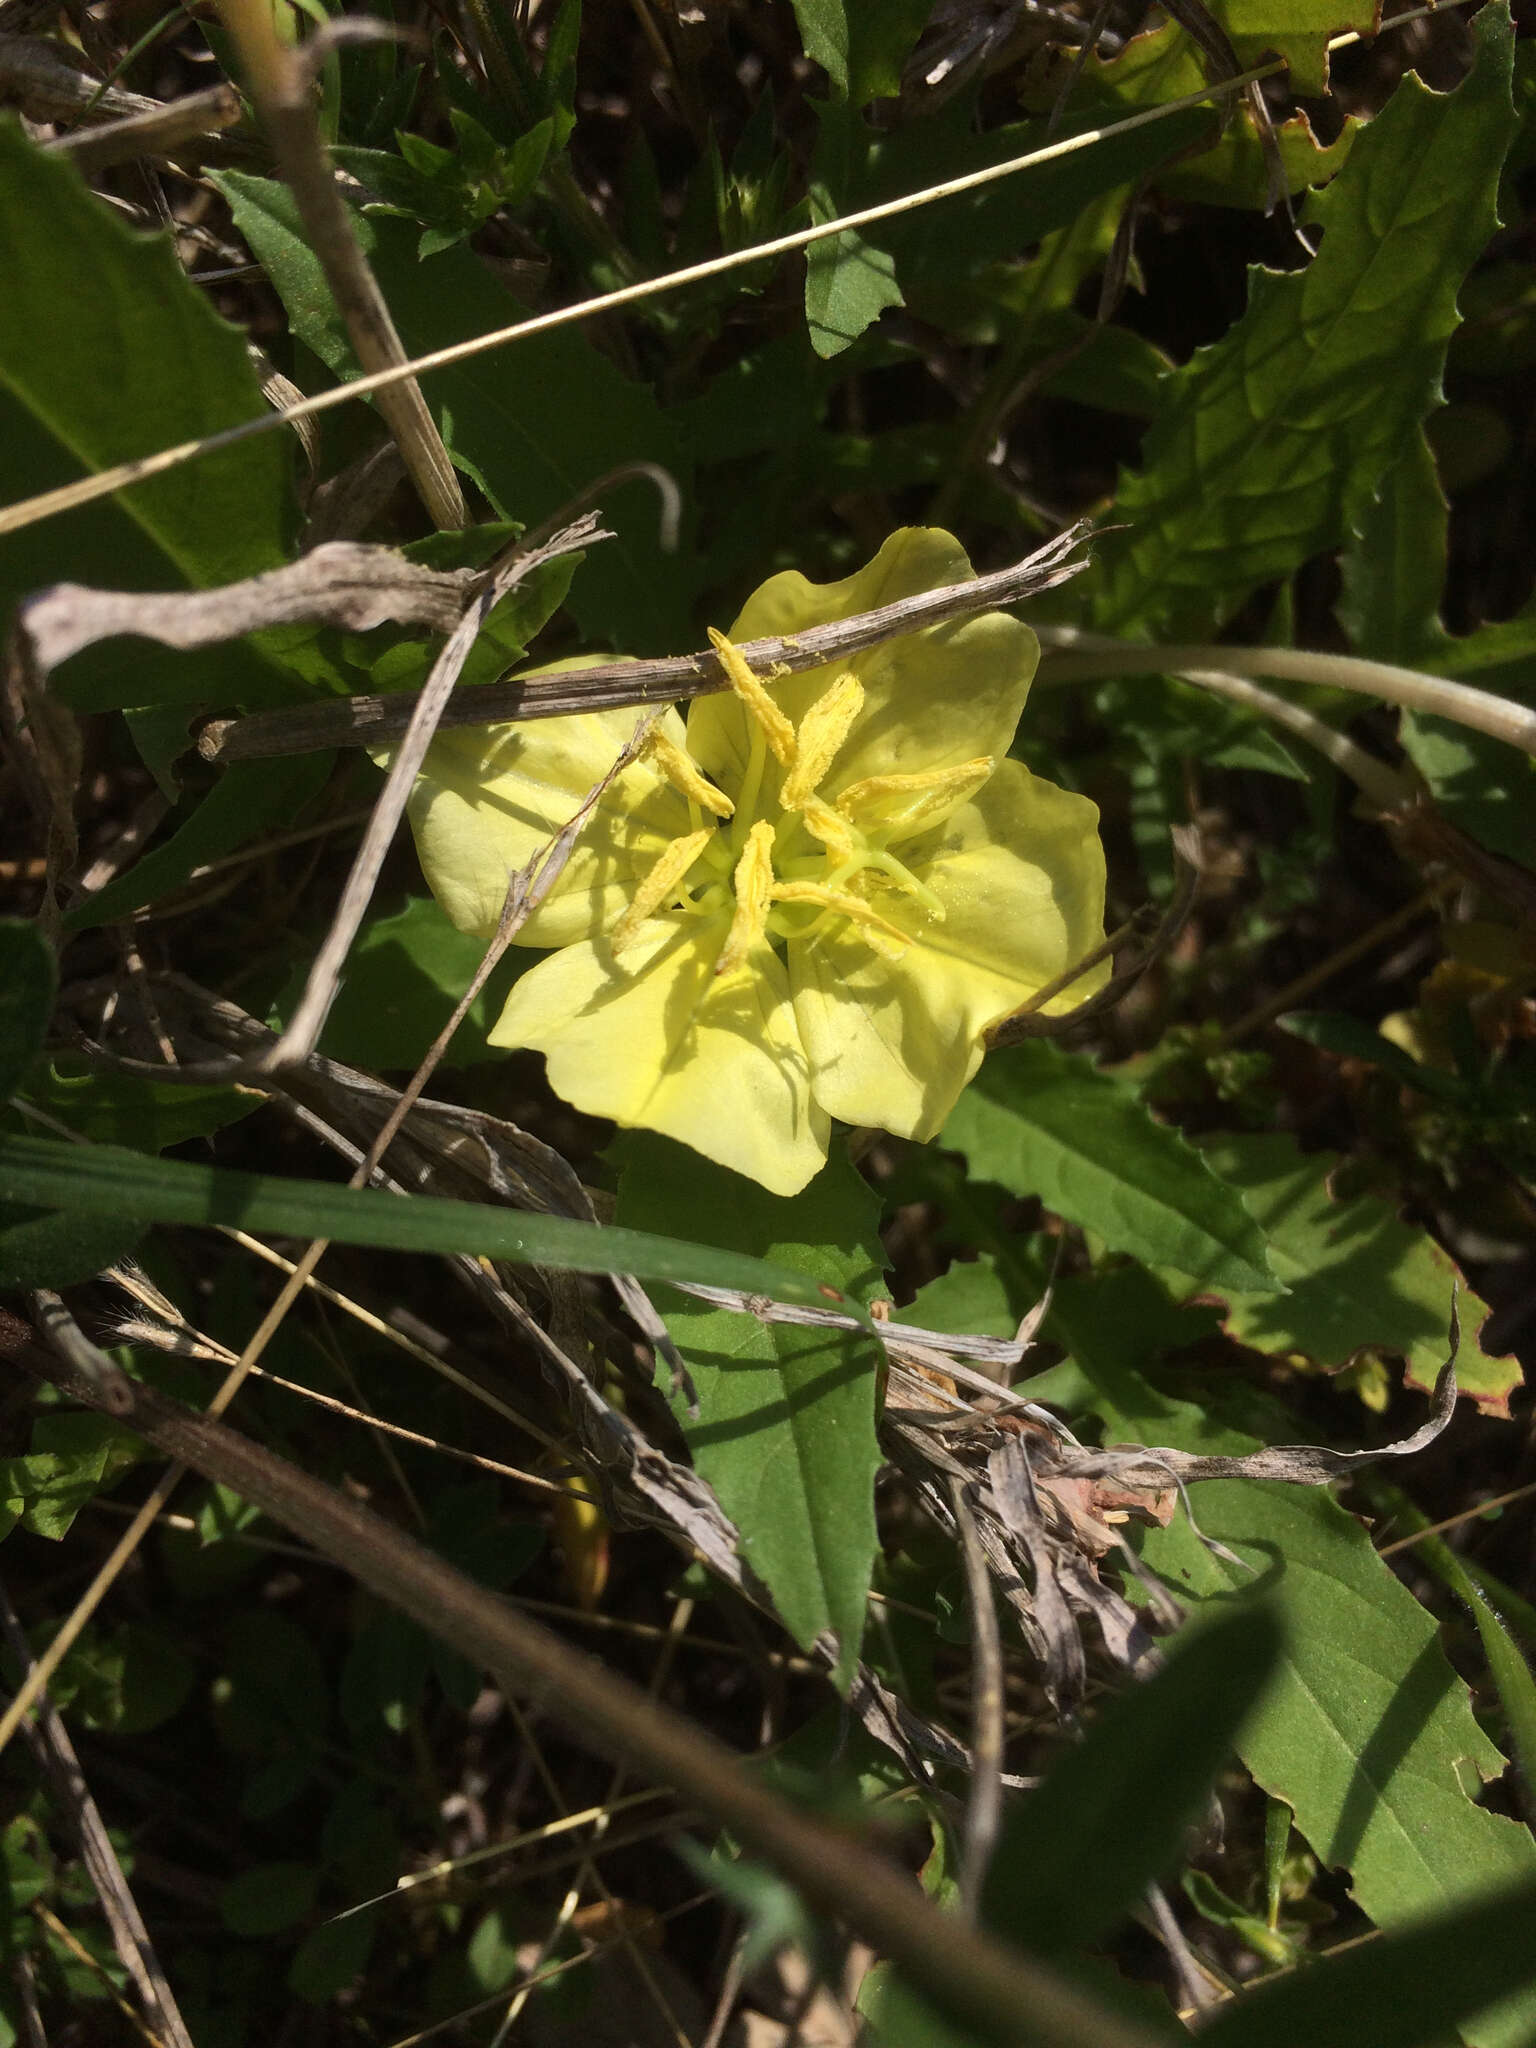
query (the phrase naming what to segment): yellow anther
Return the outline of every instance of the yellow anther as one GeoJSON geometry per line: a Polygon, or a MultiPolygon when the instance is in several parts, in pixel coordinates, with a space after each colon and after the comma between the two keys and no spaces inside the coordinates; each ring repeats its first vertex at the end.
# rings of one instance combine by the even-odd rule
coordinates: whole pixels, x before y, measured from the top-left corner
{"type": "Polygon", "coordinates": [[[897,958],[909,943],[909,936],[880,915],[862,898],[851,893],[804,881],[777,883],[772,890],[773,901],[796,904],[813,904],[845,917],[860,926],[870,944],[888,958],[897,958]]]}
{"type": "Polygon", "coordinates": [[[657,726],[652,728],[642,747],[642,758],[649,759],[673,788],[711,814],[723,820],[734,816],[735,806],[731,799],[708,779],[691,756],[657,726]]]}
{"type": "Polygon", "coordinates": [[[816,789],[848,735],[864,703],[864,689],[857,677],[850,670],[839,677],[809,708],[800,722],[796,737],[795,761],[782,786],[781,802],[786,809],[802,808],[816,789]]]}
{"type": "Polygon", "coordinates": [[[787,716],[773,700],[762,682],[752,671],[739,649],[714,628],[709,628],[709,637],[719,656],[730,685],[763,732],[770,750],[781,766],[789,767],[794,758],[795,738],[793,725],[787,716]]]}
{"type": "Polygon", "coordinates": [[[837,797],[837,809],[850,820],[859,811],[906,795],[915,801],[892,809],[888,821],[910,827],[920,822],[927,814],[942,807],[952,807],[978,791],[994,774],[996,763],[992,757],[980,757],[950,768],[869,777],[849,786],[837,797]]]}
{"type": "Polygon", "coordinates": [[[848,821],[836,810],[819,797],[813,795],[806,798],[800,806],[801,820],[808,831],[825,848],[827,856],[835,866],[855,860],[858,849],[855,834],[848,821]]]}
{"type": "Polygon", "coordinates": [[[716,975],[726,974],[743,965],[751,951],[765,936],[770,904],[775,893],[772,860],[774,833],[772,825],[760,820],[752,826],[735,870],[733,881],[736,905],[729,933],[716,964],[716,975]]]}
{"type": "Polygon", "coordinates": [[[658,909],[668,905],[679,892],[682,881],[713,836],[713,828],[706,828],[676,839],[668,844],[636,889],[631,901],[613,928],[610,940],[615,950],[621,950],[631,942],[644,922],[658,909]]]}

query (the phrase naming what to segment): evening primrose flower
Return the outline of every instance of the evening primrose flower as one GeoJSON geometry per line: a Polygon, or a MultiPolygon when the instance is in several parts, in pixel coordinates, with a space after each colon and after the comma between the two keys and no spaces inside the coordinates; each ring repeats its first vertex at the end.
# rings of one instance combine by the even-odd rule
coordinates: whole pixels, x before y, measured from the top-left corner
{"type": "MultiPolygon", "coordinates": [[[[782,572],[756,590],[726,635],[711,633],[732,687],[664,716],[594,809],[557,884],[516,938],[549,954],[518,979],[489,1042],[543,1051],[552,1087],[579,1110],[664,1133],[783,1196],[799,1191],[825,1161],[832,1119],[924,1140],[936,1134],[983,1057],[985,1033],[1102,942],[1104,867],[1094,804],[1038,778],[1007,756],[1039,654],[1033,632],[1001,612],[933,625],[824,667],[777,679],[755,676],[734,643],[796,633],[975,575],[958,541],[935,529],[896,532],[863,570],[833,585],[782,572]]],[[[611,767],[636,724],[633,709],[443,733],[429,749],[409,807],[425,877],[454,924],[479,937],[495,932],[511,874],[537,853],[611,767]]],[[[1101,967],[1044,1003],[1046,1013],[1071,1008],[1103,982],[1101,967]]]]}

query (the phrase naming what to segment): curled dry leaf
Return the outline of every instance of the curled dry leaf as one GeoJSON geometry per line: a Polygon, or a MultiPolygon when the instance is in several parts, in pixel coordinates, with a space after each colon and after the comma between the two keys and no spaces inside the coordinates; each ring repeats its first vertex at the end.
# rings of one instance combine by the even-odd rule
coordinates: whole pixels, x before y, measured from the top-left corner
{"type": "Polygon", "coordinates": [[[17,609],[11,651],[40,683],[64,661],[89,646],[114,636],[137,636],[182,650],[212,645],[258,630],[294,623],[320,623],[360,632],[390,621],[446,634],[458,621],[479,571],[434,571],[408,562],[389,547],[334,541],[317,548],[293,563],[217,589],[174,593],[135,593],[104,591],[70,583],[55,584],[24,601],[17,609]]]}

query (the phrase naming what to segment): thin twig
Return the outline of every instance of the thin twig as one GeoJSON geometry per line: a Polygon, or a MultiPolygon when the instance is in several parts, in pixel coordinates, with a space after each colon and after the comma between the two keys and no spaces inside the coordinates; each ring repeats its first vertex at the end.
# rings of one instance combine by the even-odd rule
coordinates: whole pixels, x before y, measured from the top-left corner
{"type": "Polygon", "coordinates": [[[221,0],[221,14],[239,52],[247,84],[283,174],[292,191],[307,237],[345,321],[352,346],[365,372],[393,372],[392,382],[379,390],[379,408],[428,512],[440,530],[455,531],[468,525],[468,513],[453,465],[408,360],[386,302],[361,247],[318,133],[309,67],[279,41],[269,0],[221,0]]]}
{"type": "MultiPolygon", "coordinates": [[[[44,1692],[23,1727],[53,1785],[59,1817],[75,1836],[81,1860],[98,1896],[119,1957],[137,1991],[149,2023],[168,2048],[194,2047],[110,1838],[109,1832],[85,1779],[64,1722],[44,1692]]],[[[0,1630],[19,1668],[26,1673],[34,1663],[31,1647],[4,1586],[0,1583],[0,1630]]]]}
{"type": "Polygon", "coordinates": [[[1001,1827],[1002,1777],[1006,1729],[1002,1647],[989,1570],[966,1494],[966,1483],[956,1476],[947,1480],[950,1503],[960,1538],[971,1626],[972,1768],[967,1794],[959,1886],[962,1912],[974,1923],[978,1920],[982,1893],[1001,1827]]]}
{"type": "Polygon", "coordinates": [[[1536,711],[1473,686],[1398,665],[1339,654],[1290,648],[1207,645],[1138,645],[1068,627],[1041,628],[1040,640],[1050,651],[1042,669],[1042,681],[1061,682],[1126,674],[1175,673],[1211,689],[1218,686],[1205,677],[1214,671],[1228,681],[1262,676],[1346,690],[1464,725],[1536,755],[1536,711]]]}
{"type": "Polygon", "coordinates": [[[530,544],[527,536],[495,564],[445,643],[422,691],[415,697],[387,779],[356,854],[329,930],[312,964],[301,997],[277,1043],[255,1061],[253,1072],[266,1075],[303,1060],[312,1052],[338,988],[346,958],[371,901],[377,879],[404,813],[419,769],[460,673],[488,616],[502,597],[541,564],[605,537],[595,515],[588,514],[540,544],[530,544]]]}
{"type": "Polygon", "coordinates": [[[227,83],[171,101],[151,111],[130,113],[100,126],[60,137],[43,146],[51,152],[68,157],[87,179],[112,166],[146,155],[174,154],[188,141],[216,135],[240,122],[243,111],[238,93],[227,83]]]}
{"type": "MultiPolygon", "coordinates": [[[[775,677],[846,660],[882,642],[1028,599],[1062,583],[1086,565],[1070,558],[1092,529],[1081,520],[1017,563],[970,581],[947,585],[789,636],[744,642],[739,650],[756,674],[775,677]]],[[[505,680],[460,691],[441,715],[439,729],[615,708],[665,705],[725,690],[729,684],[718,653],[712,646],[687,655],[604,663],[571,672],[505,680]]],[[[273,757],[344,746],[390,745],[411,718],[416,698],[403,692],[356,696],[208,722],[199,736],[198,751],[210,762],[273,757]]]]}

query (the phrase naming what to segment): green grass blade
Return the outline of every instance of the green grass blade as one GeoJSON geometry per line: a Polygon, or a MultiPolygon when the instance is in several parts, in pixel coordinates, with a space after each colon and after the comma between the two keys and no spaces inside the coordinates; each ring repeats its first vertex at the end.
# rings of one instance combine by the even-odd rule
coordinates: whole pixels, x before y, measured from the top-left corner
{"type": "Polygon", "coordinates": [[[343,1188],[320,1182],[155,1159],[114,1147],[84,1148],[42,1138],[0,1135],[0,1201],[90,1214],[129,1215],[146,1222],[238,1227],[402,1251],[479,1255],[588,1273],[624,1272],[644,1280],[689,1282],[764,1294],[789,1302],[826,1306],[836,1291],[786,1266],[640,1232],[467,1202],[343,1188]]]}

